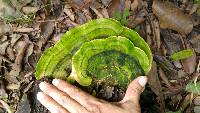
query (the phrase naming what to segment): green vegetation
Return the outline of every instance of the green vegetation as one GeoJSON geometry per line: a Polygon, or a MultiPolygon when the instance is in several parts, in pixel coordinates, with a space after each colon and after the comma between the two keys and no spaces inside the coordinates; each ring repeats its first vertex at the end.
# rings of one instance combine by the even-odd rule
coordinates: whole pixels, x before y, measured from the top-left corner
{"type": "Polygon", "coordinates": [[[114,18],[120,22],[121,24],[126,26],[128,24],[128,20],[129,12],[128,10],[124,10],[123,12],[118,12],[120,11],[115,12],[114,17],[114,18]]]}
{"type": "Polygon", "coordinates": [[[199,93],[200,91],[200,82],[195,83],[191,82],[189,83],[188,83],[186,87],[186,91],[194,93],[199,93]]]}
{"type": "Polygon", "coordinates": [[[188,49],[184,50],[174,53],[172,55],[171,54],[169,58],[174,61],[184,59],[192,56],[193,54],[193,50],[191,49],[188,49]]]}

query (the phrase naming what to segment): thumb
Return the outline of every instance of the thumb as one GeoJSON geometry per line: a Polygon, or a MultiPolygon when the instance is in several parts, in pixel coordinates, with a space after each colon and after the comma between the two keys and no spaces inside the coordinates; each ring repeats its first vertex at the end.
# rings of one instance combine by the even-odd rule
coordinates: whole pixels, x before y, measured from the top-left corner
{"type": "Polygon", "coordinates": [[[130,100],[135,102],[139,102],[140,96],[141,92],[142,93],[147,82],[147,77],[145,76],[142,76],[138,77],[130,83],[127,89],[125,96],[123,100],[124,102],[126,101],[130,101],[130,100]]]}

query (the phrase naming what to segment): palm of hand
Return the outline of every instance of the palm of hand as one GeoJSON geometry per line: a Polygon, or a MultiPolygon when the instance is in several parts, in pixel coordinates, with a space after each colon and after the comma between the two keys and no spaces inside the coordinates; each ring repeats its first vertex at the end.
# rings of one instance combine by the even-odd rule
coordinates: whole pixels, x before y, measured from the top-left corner
{"type": "Polygon", "coordinates": [[[100,99],[98,99],[82,91],[76,87],[71,85],[71,84],[65,82],[65,81],[54,79],[52,83],[53,83],[53,85],[44,82],[40,83],[39,87],[44,92],[39,92],[37,96],[38,99],[41,103],[43,105],[51,112],[54,113],[141,113],[140,108],[139,101],[141,92],[142,92],[147,81],[147,77],[141,76],[137,78],[129,85],[129,86],[126,92],[126,94],[123,100],[119,102],[115,103],[110,103],[100,99]]]}

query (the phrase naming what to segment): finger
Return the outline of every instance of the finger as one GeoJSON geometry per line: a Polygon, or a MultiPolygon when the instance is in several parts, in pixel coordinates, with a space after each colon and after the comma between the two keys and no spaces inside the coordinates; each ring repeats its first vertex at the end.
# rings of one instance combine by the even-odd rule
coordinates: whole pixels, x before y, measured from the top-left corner
{"type": "Polygon", "coordinates": [[[44,106],[52,113],[70,113],[68,111],[61,106],[50,97],[47,95],[41,92],[40,91],[37,95],[37,98],[43,106],[44,106]]]}
{"type": "Polygon", "coordinates": [[[95,103],[96,105],[98,102],[98,100],[92,96],[88,94],[76,87],[62,80],[54,79],[52,83],[59,89],[64,92],[65,92],[72,98],[78,102],[85,107],[91,107],[91,104],[95,103]]]}
{"type": "Polygon", "coordinates": [[[147,77],[145,76],[141,76],[135,79],[135,80],[130,83],[127,89],[125,96],[123,100],[124,101],[133,100],[131,101],[139,102],[140,96],[141,92],[142,93],[147,82],[147,77]]]}
{"type": "Polygon", "coordinates": [[[40,89],[46,94],[53,98],[55,101],[65,108],[70,112],[75,113],[80,111],[83,112],[87,112],[87,110],[81,105],[73,99],[70,96],[56,88],[56,87],[50,84],[45,82],[41,82],[39,85],[40,89]]]}

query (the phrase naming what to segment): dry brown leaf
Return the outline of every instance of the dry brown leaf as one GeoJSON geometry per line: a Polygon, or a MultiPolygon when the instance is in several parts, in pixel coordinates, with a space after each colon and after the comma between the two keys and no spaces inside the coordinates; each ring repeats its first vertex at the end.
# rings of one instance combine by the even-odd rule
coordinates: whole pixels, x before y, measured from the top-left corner
{"type": "Polygon", "coordinates": [[[89,4],[94,0],[66,0],[73,8],[77,10],[81,10],[86,7],[89,5],[87,4],[89,4]]]}
{"type": "Polygon", "coordinates": [[[40,29],[28,28],[24,28],[26,27],[22,28],[13,28],[13,32],[22,33],[27,33],[32,32],[40,29]]]}
{"type": "Polygon", "coordinates": [[[107,7],[110,3],[112,0],[101,0],[102,4],[107,7]]]}
{"type": "Polygon", "coordinates": [[[4,84],[2,80],[0,80],[0,98],[5,98],[5,100],[8,96],[8,94],[6,92],[4,84]]]}
{"type": "Polygon", "coordinates": [[[158,22],[155,22],[158,20],[154,20],[156,19],[151,15],[149,15],[149,17],[147,21],[146,22],[146,36],[148,44],[150,44],[151,50],[154,52],[158,52],[160,48],[160,31],[158,22]]]}
{"type": "Polygon", "coordinates": [[[6,42],[0,43],[0,54],[3,55],[6,53],[6,50],[9,44],[9,41],[4,41],[6,42]]]}
{"type": "Polygon", "coordinates": [[[19,10],[24,6],[25,6],[31,2],[33,1],[31,0],[12,0],[10,1],[13,6],[19,10]]]}
{"type": "Polygon", "coordinates": [[[79,25],[80,24],[78,24],[74,22],[69,19],[67,19],[65,20],[69,27],[70,28],[68,29],[73,28],[79,25]]]}
{"type": "Polygon", "coordinates": [[[192,30],[193,29],[193,25],[192,20],[190,15],[185,14],[176,6],[172,3],[167,1],[161,2],[163,1],[154,0],[152,8],[153,8],[153,12],[157,17],[159,19],[160,27],[166,29],[171,29],[176,31],[183,35],[185,35],[189,34],[192,30]]]}
{"type": "Polygon", "coordinates": [[[5,101],[1,100],[0,101],[0,102],[3,107],[4,108],[5,108],[8,113],[13,113],[13,112],[10,107],[5,101]]]}
{"type": "Polygon", "coordinates": [[[83,8],[83,12],[85,16],[88,21],[91,20],[92,20],[92,15],[91,14],[87,9],[83,8]]]}
{"type": "Polygon", "coordinates": [[[194,26],[196,26],[200,24],[200,15],[194,14],[196,15],[192,15],[192,21],[194,26]]]}
{"type": "Polygon", "coordinates": [[[137,8],[139,4],[139,1],[141,0],[134,0],[132,4],[131,2],[131,10],[134,12],[137,8]]]}
{"type": "Polygon", "coordinates": [[[22,8],[22,12],[28,15],[29,14],[34,14],[41,8],[37,7],[26,6],[22,8]]]}
{"type": "Polygon", "coordinates": [[[130,28],[134,28],[135,27],[139,24],[145,21],[145,18],[147,15],[148,14],[146,9],[142,9],[138,11],[137,14],[133,15],[130,15],[128,19],[128,25],[130,28]]]}
{"type": "Polygon", "coordinates": [[[14,84],[19,85],[20,83],[16,76],[10,75],[9,74],[9,72],[7,72],[8,74],[6,74],[5,78],[6,82],[7,80],[9,84],[14,84]]]}
{"type": "Polygon", "coordinates": [[[108,10],[105,8],[103,8],[101,12],[102,14],[105,18],[109,18],[108,10]]]}
{"type": "Polygon", "coordinates": [[[198,62],[197,69],[196,69],[199,74],[200,72],[200,59],[198,62]]]}
{"type": "Polygon", "coordinates": [[[64,14],[65,12],[68,17],[69,15],[69,17],[73,22],[75,20],[75,16],[71,8],[72,7],[67,4],[65,4],[64,10],[64,14]]]}
{"type": "Polygon", "coordinates": [[[151,70],[150,71],[148,74],[148,83],[150,86],[153,92],[158,96],[160,93],[161,90],[162,92],[161,87],[160,80],[159,80],[157,72],[157,66],[156,62],[153,61],[151,70]]]}
{"type": "Polygon", "coordinates": [[[63,34],[64,33],[59,33],[61,34],[54,34],[53,38],[52,39],[52,40],[54,43],[58,41],[59,39],[60,41],[60,39],[63,34]]]}
{"type": "Polygon", "coordinates": [[[0,36],[0,42],[3,42],[7,40],[9,38],[7,36],[3,35],[4,36],[0,36]]]}
{"type": "Polygon", "coordinates": [[[182,65],[180,61],[173,61],[174,66],[175,66],[180,69],[182,68],[182,65]]]}
{"type": "Polygon", "coordinates": [[[187,104],[191,104],[190,101],[191,103],[191,98],[192,94],[188,94],[187,97],[186,95],[183,101],[180,106],[182,110],[183,108],[183,110],[189,105],[187,104]]]}
{"type": "Polygon", "coordinates": [[[169,87],[171,87],[171,84],[166,76],[164,72],[160,67],[159,69],[158,73],[159,71],[159,76],[165,84],[169,87]]]}
{"type": "Polygon", "coordinates": [[[6,32],[10,32],[11,30],[11,26],[7,24],[3,23],[5,22],[0,21],[0,36],[6,33],[6,32]]]}
{"type": "Polygon", "coordinates": [[[137,10],[135,9],[140,9],[142,7],[143,1],[141,0],[134,0],[131,4],[131,11],[135,12],[137,10]]]}
{"type": "Polygon", "coordinates": [[[153,33],[154,35],[156,46],[158,52],[160,48],[161,43],[160,45],[161,42],[160,37],[160,30],[159,23],[155,18],[152,22],[153,33]]]}
{"type": "Polygon", "coordinates": [[[125,0],[125,4],[124,8],[129,11],[131,8],[131,0],[125,0]]]}
{"type": "Polygon", "coordinates": [[[182,69],[178,71],[178,78],[185,78],[189,79],[189,75],[183,70],[182,69]]]}
{"type": "Polygon", "coordinates": [[[200,35],[196,35],[198,36],[192,37],[192,39],[190,41],[192,45],[193,49],[194,47],[195,52],[200,53],[200,35]]]}
{"type": "Polygon", "coordinates": [[[15,57],[13,50],[11,46],[10,44],[6,50],[7,56],[8,56],[10,60],[14,61],[15,57]]]}
{"type": "MultiPolygon", "coordinates": [[[[11,64],[12,62],[7,58],[1,55],[0,56],[0,60],[2,60],[6,62],[11,64]]],[[[0,66],[1,66],[1,65],[0,64],[0,66]]]]}
{"type": "MultiPolygon", "coordinates": [[[[0,73],[3,73],[3,66],[4,68],[3,63],[4,63],[1,57],[0,58],[0,73]]],[[[0,92],[1,94],[1,90],[0,92]]]]}
{"type": "Polygon", "coordinates": [[[19,80],[18,82],[17,77],[22,69],[22,64],[26,50],[28,46],[29,45],[25,42],[27,41],[18,41],[18,42],[15,47],[16,50],[14,51],[17,53],[14,63],[12,63],[11,71],[7,74],[6,73],[5,79],[10,83],[15,85],[13,86],[18,85],[19,85],[19,80]]]}
{"type": "Polygon", "coordinates": [[[193,56],[190,57],[186,59],[181,60],[182,66],[183,64],[183,68],[188,74],[192,74],[195,70],[196,64],[196,56],[195,52],[193,52],[193,56]]]}
{"type": "Polygon", "coordinates": [[[17,84],[11,83],[7,85],[6,88],[8,90],[19,90],[20,86],[20,84],[17,84]]]}
{"type": "MultiPolygon", "coordinates": [[[[154,52],[158,52],[160,49],[161,44],[160,37],[160,29],[158,20],[155,18],[156,17],[152,15],[154,14],[148,14],[148,17],[145,22],[146,26],[145,25],[146,29],[146,36],[147,42],[150,46],[152,51],[154,52]]],[[[145,10],[144,8],[143,10],[145,10]]],[[[144,21],[144,18],[143,19],[144,21]]]]}
{"type": "Polygon", "coordinates": [[[165,72],[168,79],[171,80],[177,79],[177,76],[174,76],[178,74],[178,73],[176,69],[178,69],[167,59],[165,58],[167,57],[156,55],[158,54],[154,54],[154,59],[160,68],[163,68],[161,69],[165,72]]]}
{"type": "MultiPolygon", "coordinates": [[[[29,84],[31,82],[34,75],[34,70],[33,69],[28,71],[22,71],[24,72],[20,73],[21,77],[20,79],[22,79],[23,83],[28,83],[29,84]]],[[[25,93],[26,92],[26,88],[22,90],[24,91],[23,92],[25,93]]],[[[28,87],[28,86],[29,85],[25,86],[28,87]]],[[[32,65],[33,65],[33,64],[32,63],[32,65]]],[[[33,82],[34,82],[34,81],[33,80],[33,82]]]]}
{"type": "Polygon", "coordinates": [[[168,30],[161,30],[161,36],[163,37],[164,43],[166,47],[167,51],[167,54],[172,54],[179,51],[183,49],[183,45],[181,39],[182,37],[181,36],[171,32],[168,30]]]}
{"type": "Polygon", "coordinates": [[[108,11],[109,17],[114,17],[116,12],[122,12],[124,10],[125,4],[125,0],[112,0],[111,3],[112,4],[108,7],[108,11]]]}
{"type": "Polygon", "coordinates": [[[157,71],[157,66],[156,62],[153,61],[151,70],[150,71],[148,75],[148,83],[152,91],[157,95],[160,102],[160,105],[161,109],[160,109],[163,113],[164,111],[165,105],[164,101],[164,97],[162,91],[161,83],[160,82],[157,71]]]}
{"type": "Polygon", "coordinates": [[[25,62],[28,63],[28,58],[33,54],[34,44],[32,43],[31,42],[27,48],[25,58],[25,62]]]}
{"type": "Polygon", "coordinates": [[[148,45],[150,45],[152,51],[153,49],[154,51],[153,41],[151,35],[152,34],[151,27],[149,23],[150,22],[145,21],[147,22],[145,22],[146,24],[145,28],[146,27],[145,29],[146,33],[146,37],[148,45]]]}
{"type": "Polygon", "coordinates": [[[11,35],[10,34],[11,40],[11,46],[12,48],[21,37],[21,35],[19,34],[15,34],[15,33],[11,35]]]}
{"type": "Polygon", "coordinates": [[[87,18],[86,17],[82,12],[83,11],[78,11],[77,10],[76,15],[78,15],[76,23],[81,24],[83,24],[87,22],[87,18]]]}
{"type": "Polygon", "coordinates": [[[158,54],[163,55],[161,56],[166,56],[167,52],[166,48],[164,44],[164,43],[161,42],[161,46],[158,54]]]}
{"type": "Polygon", "coordinates": [[[192,4],[192,8],[190,9],[190,13],[188,14],[192,14],[197,11],[197,10],[200,6],[200,4],[192,4]]]}
{"type": "Polygon", "coordinates": [[[103,16],[95,7],[91,6],[89,7],[94,11],[97,16],[97,18],[103,18],[103,16]]]}
{"type": "Polygon", "coordinates": [[[55,24],[56,23],[51,21],[47,21],[41,24],[41,34],[40,39],[37,43],[38,47],[38,51],[37,52],[39,53],[43,50],[41,50],[44,45],[44,43],[45,45],[53,32],[55,24]]]}
{"type": "Polygon", "coordinates": [[[25,89],[24,87],[23,93],[27,93],[33,86],[34,81],[33,81],[29,82],[29,83],[26,87],[25,89]]]}
{"type": "Polygon", "coordinates": [[[17,4],[12,4],[10,3],[15,1],[19,3],[19,1],[17,0],[8,0],[10,1],[6,0],[0,0],[0,15],[1,19],[4,18],[2,19],[7,18],[19,18],[23,15],[22,14],[19,10],[15,10],[17,9],[12,6],[16,5],[17,6],[18,5],[19,7],[20,4],[15,5],[17,4]]]}
{"type": "Polygon", "coordinates": [[[22,63],[26,50],[28,46],[28,45],[25,41],[22,41],[18,42],[18,45],[20,45],[20,47],[15,60],[14,64],[12,64],[12,69],[9,74],[11,76],[18,76],[22,68],[22,63]]]}
{"type": "Polygon", "coordinates": [[[196,105],[200,105],[200,96],[196,97],[194,100],[194,104],[196,105]]]}

